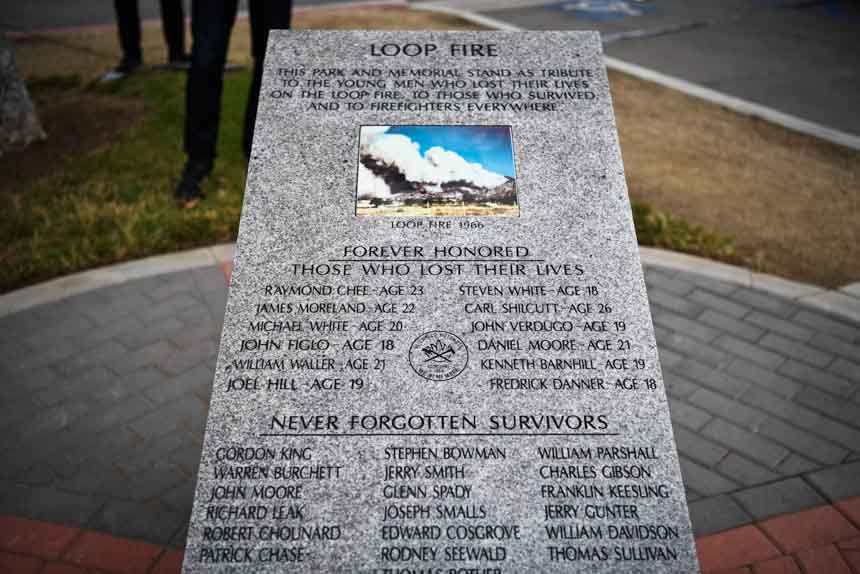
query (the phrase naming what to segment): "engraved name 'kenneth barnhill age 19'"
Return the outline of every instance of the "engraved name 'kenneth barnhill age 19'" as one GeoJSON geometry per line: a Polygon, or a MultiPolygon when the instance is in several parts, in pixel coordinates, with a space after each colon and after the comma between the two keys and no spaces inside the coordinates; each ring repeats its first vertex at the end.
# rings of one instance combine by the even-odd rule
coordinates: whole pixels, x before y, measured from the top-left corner
{"type": "Polygon", "coordinates": [[[509,574],[527,572],[695,573],[698,568],[634,232],[599,37],[592,33],[486,33],[282,32],[271,33],[235,262],[185,557],[183,572],[349,572],[381,574],[509,574]]]}

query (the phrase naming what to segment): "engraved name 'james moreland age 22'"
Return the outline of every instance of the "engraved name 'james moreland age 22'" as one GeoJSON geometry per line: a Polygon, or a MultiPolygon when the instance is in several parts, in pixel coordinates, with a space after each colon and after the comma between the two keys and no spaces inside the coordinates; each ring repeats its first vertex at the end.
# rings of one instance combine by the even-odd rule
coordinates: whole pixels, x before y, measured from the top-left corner
{"type": "Polygon", "coordinates": [[[698,567],[632,224],[599,37],[590,33],[274,32],[270,36],[256,135],[183,572],[358,572],[380,574],[509,574],[521,572],[698,572],[698,567]]]}

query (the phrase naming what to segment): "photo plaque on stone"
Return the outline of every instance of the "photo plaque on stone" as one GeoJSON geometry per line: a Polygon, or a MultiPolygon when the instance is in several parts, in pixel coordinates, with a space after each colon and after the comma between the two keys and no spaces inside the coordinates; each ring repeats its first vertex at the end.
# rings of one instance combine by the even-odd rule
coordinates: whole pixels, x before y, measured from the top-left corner
{"type": "Polygon", "coordinates": [[[185,557],[183,572],[347,572],[385,574],[507,574],[527,572],[690,573],[699,572],[643,278],[599,36],[588,32],[277,32],[271,33],[235,260],[185,557]]]}

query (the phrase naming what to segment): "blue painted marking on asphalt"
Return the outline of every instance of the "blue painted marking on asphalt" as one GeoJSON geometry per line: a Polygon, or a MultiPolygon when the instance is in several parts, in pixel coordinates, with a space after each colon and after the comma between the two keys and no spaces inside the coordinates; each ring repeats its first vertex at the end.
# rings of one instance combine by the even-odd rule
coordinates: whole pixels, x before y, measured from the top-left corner
{"type": "Polygon", "coordinates": [[[559,10],[572,13],[583,18],[595,21],[605,21],[623,19],[623,18],[640,16],[646,13],[653,13],[656,9],[653,2],[647,2],[643,0],[570,0],[542,6],[544,9],[559,10]]]}

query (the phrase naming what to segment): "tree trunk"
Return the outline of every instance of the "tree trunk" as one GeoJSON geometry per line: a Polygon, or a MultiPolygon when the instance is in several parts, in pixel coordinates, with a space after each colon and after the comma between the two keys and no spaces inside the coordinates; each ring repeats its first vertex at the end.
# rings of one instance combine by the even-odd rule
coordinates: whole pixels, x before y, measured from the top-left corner
{"type": "Polygon", "coordinates": [[[0,155],[5,150],[15,147],[24,147],[35,141],[45,139],[46,135],[41,125],[23,79],[15,63],[14,55],[12,47],[0,32],[0,155]]]}

